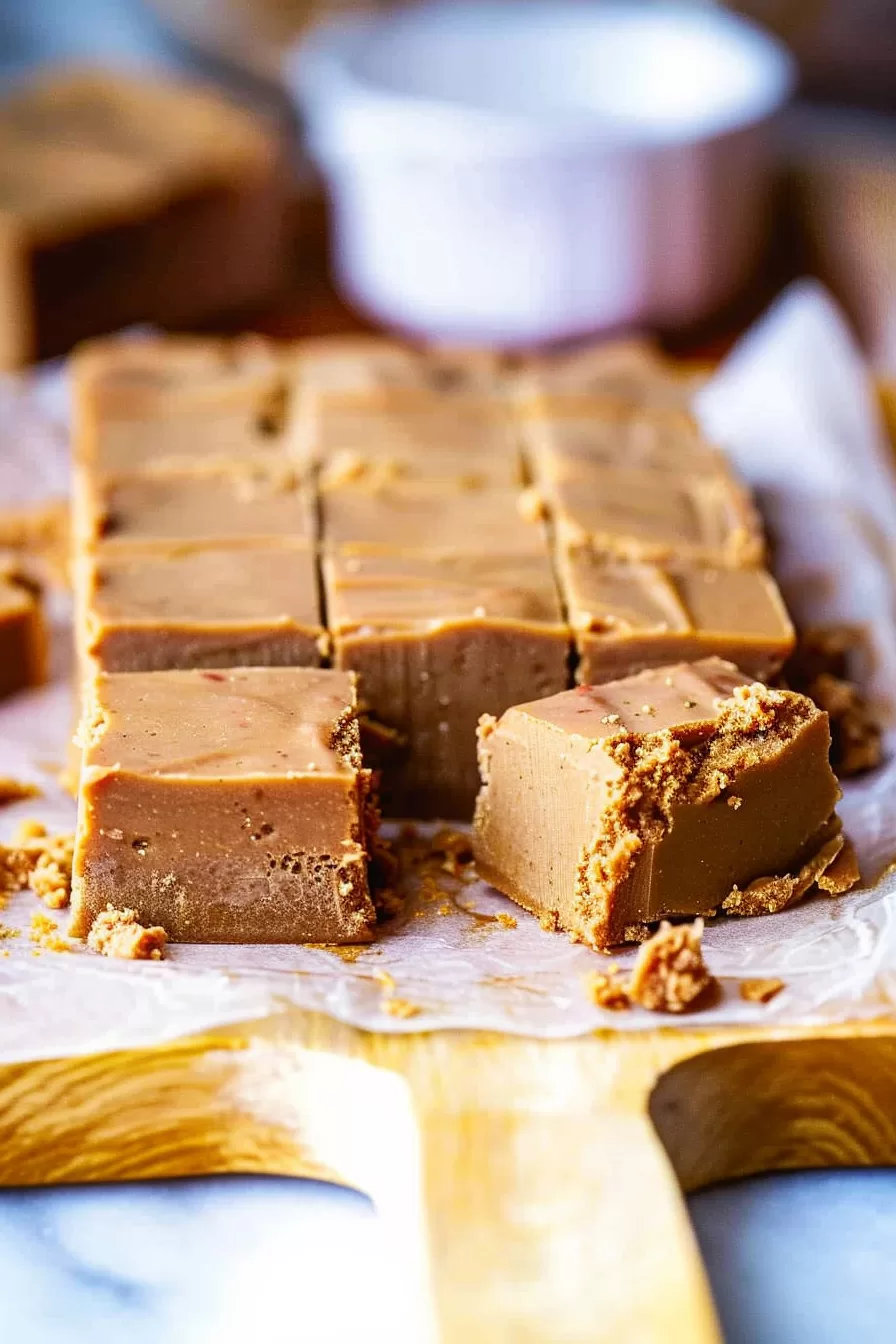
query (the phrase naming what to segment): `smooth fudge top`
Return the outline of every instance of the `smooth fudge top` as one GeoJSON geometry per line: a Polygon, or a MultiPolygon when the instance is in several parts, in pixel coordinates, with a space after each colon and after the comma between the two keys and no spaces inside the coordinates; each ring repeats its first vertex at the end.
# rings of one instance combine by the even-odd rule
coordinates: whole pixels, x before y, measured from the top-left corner
{"type": "Polygon", "coordinates": [[[105,624],[185,625],[229,627],[278,620],[320,629],[315,558],[308,543],[282,539],[270,544],[180,544],[147,554],[113,550],[78,559],[78,586],[87,605],[89,622],[96,628],[105,624]]]}
{"type": "Polygon", "coordinates": [[[324,572],[330,628],[337,634],[398,630],[432,631],[460,622],[507,623],[519,626],[548,625],[563,629],[564,623],[548,556],[447,555],[443,556],[334,553],[324,558],[324,572]]]}
{"type": "Polygon", "coordinates": [[[612,635],[637,632],[730,633],[745,642],[766,640],[782,644],[782,658],[793,643],[795,634],[777,585],[766,571],[673,563],[663,566],[599,555],[586,548],[560,548],[558,557],[570,623],[575,630],[612,635]]]}
{"type": "Polygon", "coordinates": [[[361,768],[354,675],[349,672],[293,667],[220,670],[181,670],[141,673],[101,674],[94,680],[81,725],[80,740],[86,753],[85,778],[108,773],[128,773],[170,778],[292,778],[308,775],[318,779],[355,776],[361,768]]]}
{"type": "MultiPolygon", "coordinates": [[[[739,688],[748,691],[742,671],[722,659],[710,658],[691,664],[686,663],[648,670],[621,680],[597,686],[584,685],[538,701],[514,707],[503,717],[522,715],[549,723],[573,736],[595,743],[624,736],[636,739],[668,731],[684,741],[711,735],[720,717],[720,703],[735,695],[739,688]]],[[[791,692],[768,692],[766,687],[759,688],[779,701],[802,702],[810,713],[814,708],[805,698],[791,692]]]]}
{"type": "Polygon", "coordinates": [[[517,395],[523,402],[536,400],[562,411],[563,403],[599,402],[605,404],[648,407],[658,410],[687,407],[691,389],[686,379],[677,377],[674,367],[649,342],[630,340],[589,346],[579,350],[527,360],[517,379],[517,395]]]}
{"type": "Polygon", "coordinates": [[[430,400],[434,393],[443,398],[492,397],[503,390],[499,358],[484,351],[422,351],[373,337],[309,340],[295,346],[297,376],[300,388],[334,400],[383,401],[413,401],[417,396],[430,400]]]}

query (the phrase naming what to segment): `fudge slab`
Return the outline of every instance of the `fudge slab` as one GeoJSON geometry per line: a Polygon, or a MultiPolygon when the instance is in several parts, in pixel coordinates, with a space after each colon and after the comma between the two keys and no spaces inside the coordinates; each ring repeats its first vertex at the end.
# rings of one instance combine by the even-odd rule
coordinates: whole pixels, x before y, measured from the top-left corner
{"type": "Polygon", "coordinates": [[[314,530],[312,499],[292,471],[246,470],[156,473],[116,477],[102,477],[83,470],[76,474],[73,510],[75,545],[86,549],[98,541],[108,548],[123,543],[189,542],[264,539],[270,537],[313,538],[314,530]]]}
{"type": "Polygon", "coordinates": [[[729,660],[750,676],[766,680],[782,666],[794,647],[795,633],[775,579],[764,570],[710,567],[677,562],[660,565],[635,562],[595,553],[587,548],[558,548],[558,577],[578,656],[576,679],[587,684],[625,677],[649,667],[716,656],[729,660]]]}
{"type": "Polygon", "coordinates": [[[424,350],[374,337],[338,337],[304,341],[295,346],[296,381],[301,394],[318,395],[330,404],[389,407],[430,406],[435,395],[445,403],[487,402],[504,395],[505,386],[500,357],[482,350],[424,350]]]}
{"type": "Polygon", "coordinates": [[[289,387],[283,371],[283,361],[263,338],[247,337],[231,341],[168,337],[164,338],[96,340],[80,346],[70,362],[74,409],[74,449],[77,462],[96,472],[114,475],[212,465],[271,464],[288,457],[288,425],[289,387]]]}
{"type": "Polygon", "coordinates": [[[332,405],[319,397],[305,400],[300,415],[301,458],[322,464],[322,485],[344,481],[384,482],[389,480],[430,481],[476,485],[519,486],[524,479],[516,429],[506,412],[496,406],[456,407],[435,397],[432,405],[400,408],[363,408],[332,405]]]}
{"type": "Polygon", "coordinates": [[[761,565],[765,554],[764,536],[758,514],[747,491],[735,479],[714,474],[681,474],[673,477],[647,469],[583,463],[580,469],[557,482],[548,500],[560,543],[584,544],[630,558],[650,560],[681,559],[725,566],[761,565]]]}
{"type": "Polygon", "coordinates": [[[384,810],[392,815],[470,819],[477,790],[476,725],[481,712],[499,713],[522,697],[550,694],[567,686],[569,641],[547,556],[452,555],[433,559],[422,556],[335,554],[323,557],[324,587],[335,665],[358,673],[360,699],[366,718],[365,759],[382,771],[381,794],[384,810]]]}
{"type": "Polygon", "coordinates": [[[410,551],[446,554],[547,554],[547,539],[538,508],[534,508],[529,492],[503,487],[444,489],[436,483],[396,482],[377,488],[347,485],[323,490],[319,499],[325,548],[387,553],[410,551]]]}
{"type": "Polygon", "coordinates": [[[588,415],[570,415],[553,417],[529,416],[520,420],[523,442],[535,482],[549,494],[556,483],[577,474],[588,463],[609,466],[645,468],[672,476],[686,472],[690,474],[730,474],[731,468],[723,454],[704,438],[689,411],[660,411],[642,408],[612,407],[595,410],[588,415]]]}
{"type": "Polygon", "coordinates": [[[327,649],[326,633],[320,621],[315,553],[309,543],[283,540],[269,544],[181,545],[144,553],[112,548],[79,557],[76,562],[77,626],[82,661],[107,672],[148,672],[175,668],[257,666],[318,666],[327,649]]]}
{"type": "Polygon", "coordinates": [[[181,670],[146,673],[99,674],[88,686],[80,733],[83,756],[73,874],[71,934],[85,937],[93,920],[108,905],[136,910],[141,923],[162,925],[172,940],[197,942],[344,943],[370,940],[375,917],[367,884],[368,773],[362,768],[353,677],[346,672],[293,668],[255,668],[225,671],[181,670]]]}
{"type": "Polygon", "coordinates": [[[15,568],[0,557],[0,698],[41,684],[46,680],[48,657],[48,639],[39,596],[33,586],[21,580],[15,568]]]}
{"type": "Polygon", "coordinates": [[[515,402],[524,412],[535,411],[544,414],[588,414],[609,409],[638,407],[656,410],[681,410],[687,408],[693,391],[693,379],[683,374],[647,341],[624,340],[615,342],[601,342],[558,354],[525,360],[514,379],[515,402]]]}
{"type": "Polygon", "coordinates": [[[827,716],[802,695],[744,683],[743,673],[720,659],[656,669],[601,686],[585,687],[510,709],[497,721],[485,717],[480,728],[480,757],[483,785],[476,806],[474,845],[478,871],[496,887],[547,922],[595,948],[605,948],[637,936],[639,929],[666,916],[708,914],[755,881],[795,874],[830,842],[838,824],[833,810],[840,794],[828,761],[830,738],[827,716]]]}
{"type": "Polygon", "coordinates": [[[65,352],[79,340],[143,320],[181,326],[269,297],[283,280],[288,239],[281,149],[263,121],[206,89],[153,78],[95,70],[41,72],[0,100],[0,187],[3,244],[0,268],[0,368],[65,352]]]}

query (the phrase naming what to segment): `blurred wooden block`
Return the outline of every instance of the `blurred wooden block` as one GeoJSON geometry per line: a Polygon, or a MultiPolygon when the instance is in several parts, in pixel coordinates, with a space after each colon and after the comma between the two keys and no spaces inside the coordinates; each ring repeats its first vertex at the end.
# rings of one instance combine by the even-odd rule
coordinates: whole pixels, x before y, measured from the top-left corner
{"type": "Polygon", "coordinates": [[[271,297],[279,288],[285,268],[286,196],[279,146],[265,123],[211,91],[142,77],[88,70],[43,73],[9,93],[0,105],[0,369],[66,352],[78,340],[139,321],[186,326],[271,297]]]}

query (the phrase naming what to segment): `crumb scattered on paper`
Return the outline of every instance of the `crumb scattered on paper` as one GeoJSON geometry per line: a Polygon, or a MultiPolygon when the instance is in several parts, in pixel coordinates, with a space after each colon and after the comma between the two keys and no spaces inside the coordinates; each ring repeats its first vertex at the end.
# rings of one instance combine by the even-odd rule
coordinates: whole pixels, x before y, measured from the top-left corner
{"type": "Polygon", "coordinates": [[[97,915],[88,934],[87,943],[92,950],[104,956],[133,960],[160,960],[163,956],[167,941],[166,931],[160,926],[145,927],[138,920],[136,911],[130,908],[118,909],[109,904],[106,910],[97,915]]]}
{"type": "Polygon", "coordinates": [[[66,952],[71,950],[71,945],[65,937],[59,933],[59,925],[44,912],[40,911],[33,914],[30,921],[29,936],[31,941],[41,949],[56,952],[66,952]]]}
{"type": "Polygon", "coordinates": [[[768,1003],[785,988],[785,982],[777,978],[758,978],[742,980],[739,987],[740,997],[749,1002],[768,1003]]]}
{"type": "Polygon", "coordinates": [[[653,1012],[680,1013],[694,1006],[717,983],[704,961],[702,947],[703,919],[697,919],[691,924],[672,925],[664,920],[657,931],[640,946],[631,974],[626,980],[614,965],[589,977],[587,985],[589,996],[598,1007],[618,1011],[637,1005],[653,1012]]]}
{"type": "Polygon", "coordinates": [[[838,829],[822,843],[816,853],[795,873],[758,878],[741,891],[736,885],[722,903],[721,908],[725,914],[737,916],[750,916],[774,914],[794,904],[816,886],[830,895],[839,895],[853,887],[859,881],[859,872],[852,844],[838,829]]]}
{"type": "Polygon", "coordinates": [[[29,887],[50,909],[60,909],[69,904],[71,890],[74,837],[71,833],[50,836],[40,822],[26,821],[21,824],[9,845],[0,845],[0,900],[29,887]]]}
{"type": "Polygon", "coordinates": [[[375,980],[382,986],[383,992],[380,1006],[383,1012],[390,1016],[400,1019],[407,1019],[418,1015],[421,1010],[419,1006],[395,994],[396,984],[393,976],[384,970],[376,970],[373,974],[375,980]]]}
{"type": "Polygon", "coordinates": [[[0,776],[0,806],[40,796],[41,791],[36,785],[7,776],[0,776]]]}

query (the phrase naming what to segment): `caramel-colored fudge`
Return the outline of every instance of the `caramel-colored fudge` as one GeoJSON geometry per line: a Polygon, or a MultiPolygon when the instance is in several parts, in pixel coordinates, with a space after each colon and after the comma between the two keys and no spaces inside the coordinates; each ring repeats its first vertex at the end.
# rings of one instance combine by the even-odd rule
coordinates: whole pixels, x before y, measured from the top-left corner
{"type": "Polygon", "coordinates": [[[684,410],[659,413],[651,408],[610,406],[595,408],[586,415],[528,416],[521,418],[521,433],[535,480],[549,498],[557,482],[581,476],[583,467],[589,464],[652,470],[674,476],[686,472],[690,474],[730,474],[731,469],[724,455],[704,438],[690,413],[684,410]]]}
{"type": "Polygon", "coordinates": [[[650,342],[636,340],[601,342],[558,354],[534,358],[524,362],[514,381],[515,399],[523,410],[551,414],[588,414],[609,409],[647,408],[656,411],[679,411],[687,407],[693,389],[691,378],[682,375],[650,342]]]}
{"type": "Polygon", "coordinates": [[[321,464],[321,486],[325,489],[345,483],[381,485],[395,481],[442,483],[448,488],[480,488],[484,486],[517,487],[524,482],[517,432],[509,416],[501,407],[485,404],[459,406],[433,398],[434,405],[395,408],[343,406],[318,398],[305,401],[301,417],[299,456],[321,464]]]}
{"type": "Polygon", "coordinates": [[[764,557],[764,538],[758,516],[747,492],[731,478],[713,474],[682,474],[672,477],[649,469],[588,464],[556,483],[550,505],[560,543],[584,544],[631,558],[650,560],[683,559],[718,565],[741,566],[760,564],[764,557]]]}
{"type": "Polygon", "coordinates": [[[71,362],[74,410],[74,445],[79,466],[104,475],[127,475],[135,472],[279,463],[290,460],[289,386],[283,371],[283,362],[269,343],[255,336],[231,341],[188,338],[109,339],[86,343],[77,350],[71,362]]]}
{"type": "Polygon", "coordinates": [[[595,553],[588,548],[558,548],[558,572],[563,598],[578,654],[577,680],[586,684],[623,678],[644,669],[684,660],[691,661],[714,655],[734,663],[746,674],[765,680],[778,671],[793,649],[795,634],[774,578],[764,570],[711,567],[676,561],[663,565],[635,562],[595,553]]]}
{"type": "Polygon", "coordinates": [[[74,528],[76,546],[87,547],[100,540],[106,548],[122,543],[190,542],[265,539],[273,536],[310,539],[314,536],[313,510],[309,494],[291,471],[236,470],[151,474],[104,478],[82,473],[75,479],[74,528]]]}
{"type": "Polygon", "coordinates": [[[15,565],[0,556],[0,698],[39,685],[47,678],[48,640],[39,596],[32,585],[22,581],[15,565]]]}
{"type": "Polygon", "coordinates": [[[547,554],[547,541],[539,515],[526,491],[498,487],[445,490],[436,483],[395,482],[374,489],[351,485],[321,490],[320,505],[324,543],[330,549],[350,548],[360,551],[390,553],[409,551],[443,554],[527,554],[540,556],[547,554]]]}
{"type": "Polygon", "coordinates": [[[326,651],[326,633],[320,621],[315,554],[307,542],[282,540],[265,545],[184,545],[145,552],[108,548],[80,558],[75,566],[80,654],[85,667],[90,661],[105,672],[146,672],[175,668],[257,666],[316,666],[326,651]]]}
{"type": "Polygon", "coordinates": [[[368,941],[373,934],[374,914],[367,883],[368,776],[361,763],[353,677],[344,672],[294,668],[256,668],[236,670],[101,674],[90,685],[81,726],[83,761],[73,873],[71,934],[85,937],[97,915],[110,904],[135,910],[141,924],[162,926],[172,941],[285,943],[312,942],[345,943],[368,941]]]}
{"type": "Polygon", "coordinates": [[[182,326],[268,297],[282,282],[285,256],[285,202],[280,150],[262,121],[210,91],[153,78],[102,71],[58,71],[43,72],[8,93],[0,104],[0,192],[3,202],[3,260],[0,266],[0,368],[66,352],[79,340],[141,321],[182,326]]]}
{"type": "Polygon", "coordinates": [[[365,736],[365,760],[382,770],[383,810],[393,815],[470,819],[478,785],[475,736],[477,719],[482,712],[500,713],[523,695],[550,694],[567,686],[568,638],[547,556],[448,555],[434,559],[422,555],[336,554],[325,556],[323,568],[326,601],[335,665],[358,673],[360,700],[371,730],[365,736]]]}
{"type": "Polygon", "coordinates": [[[667,916],[709,914],[724,908],[745,913],[777,908],[818,879],[823,885],[843,843],[834,809],[840,793],[827,759],[830,740],[827,716],[802,695],[744,683],[743,673],[719,659],[652,670],[601,686],[586,686],[508,710],[498,721],[485,717],[480,728],[480,760],[483,782],[476,809],[474,843],[478,872],[495,886],[545,922],[598,949],[635,938],[644,927],[667,916]]]}
{"type": "Polygon", "coordinates": [[[334,404],[362,406],[431,406],[435,397],[446,403],[458,404],[504,395],[505,385],[499,357],[484,351],[442,350],[422,351],[407,345],[374,337],[306,340],[296,346],[296,374],[299,390],[334,404]]]}

